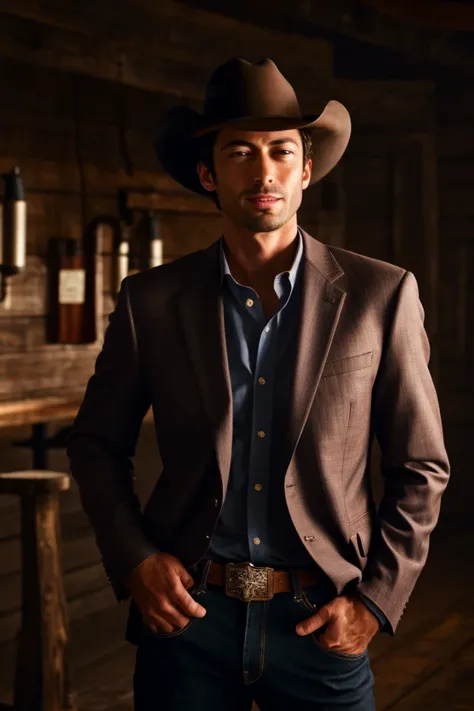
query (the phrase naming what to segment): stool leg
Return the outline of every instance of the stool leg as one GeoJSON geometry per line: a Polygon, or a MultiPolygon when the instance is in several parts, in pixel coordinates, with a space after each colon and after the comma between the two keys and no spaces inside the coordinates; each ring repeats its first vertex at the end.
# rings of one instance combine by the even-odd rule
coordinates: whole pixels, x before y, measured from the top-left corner
{"type": "Polygon", "coordinates": [[[21,501],[22,517],[22,626],[20,631],[15,683],[15,711],[62,711],[75,708],[75,697],[70,691],[65,669],[65,656],[67,641],[67,616],[62,574],[59,520],[59,497],[57,493],[37,495],[23,495],[21,501]]]}

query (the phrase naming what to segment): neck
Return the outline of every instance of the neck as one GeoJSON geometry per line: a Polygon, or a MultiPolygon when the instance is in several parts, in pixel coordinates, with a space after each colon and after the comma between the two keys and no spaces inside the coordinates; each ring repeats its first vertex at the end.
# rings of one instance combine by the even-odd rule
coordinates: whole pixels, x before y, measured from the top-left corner
{"type": "Polygon", "coordinates": [[[267,286],[273,288],[273,282],[276,275],[291,268],[297,251],[297,220],[295,215],[293,219],[278,230],[272,232],[254,233],[236,226],[225,221],[223,234],[225,252],[231,273],[236,281],[254,288],[267,286]]]}

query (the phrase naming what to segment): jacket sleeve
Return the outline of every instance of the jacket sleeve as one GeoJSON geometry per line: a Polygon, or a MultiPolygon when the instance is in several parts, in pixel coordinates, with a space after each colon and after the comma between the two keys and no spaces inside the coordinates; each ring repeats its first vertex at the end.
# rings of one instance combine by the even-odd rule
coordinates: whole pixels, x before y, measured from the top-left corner
{"type": "Polygon", "coordinates": [[[96,360],[95,371],[88,383],[83,401],[74,422],[68,442],[67,452],[71,473],[77,483],[83,508],[91,523],[107,574],[118,599],[128,598],[124,582],[133,569],[157,550],[144,534],[140,504],[133,488],[133,458],[142,421],[150,405],[146,384],[139,364],[137,342],[129,295],[129,277],[123,280],[115,310],[110,314],[102,349],[96,360]]]}
{"type": "Polygon", "coordinates": [[[384,612],[390,624],[388,631],[393,634],[400,620],[419,575],[427,559],[430,535],[438,520],[442,495],[447,485],[450,474],[450,466],[444,442],[442,425],[437,395],[429,369],[430,346],[424,327],[424,311],[419,298],[417,281],[411,272],[405,272],[400,284],[391,323],[373,391],[372,414],[375,433],[381,448],[381,471],[384,481],[384,494],[379,508],[363,579],[357,589],[369,598],[384,612]]]}

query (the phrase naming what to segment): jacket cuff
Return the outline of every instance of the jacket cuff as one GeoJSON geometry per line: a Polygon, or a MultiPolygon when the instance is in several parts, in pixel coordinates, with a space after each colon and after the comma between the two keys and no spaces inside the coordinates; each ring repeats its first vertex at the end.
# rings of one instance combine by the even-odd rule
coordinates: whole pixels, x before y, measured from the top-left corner
{"type": "Polygon", "coordinates": [[[127,584],[132,573],[145,559],[159,552],[158,548],[149,542],[142,541],[140,546],[136,548],[129,548],[125,547],[121,549],[122,559],[119,565],[116,559],[113,563],[111,556],[102,556],[103,565],[110,584],[118,601],[127,600],[130,596],[127,584]]]}
{"type": "Polygon", "coordinates": [[[364,594],[358,591],[358,596],[361,600],[371,612],[375,615],[379,622],[379,631],[384,631],[387,625],[388,620],[386,616],[378,606],[369,598],[364,594]]]}

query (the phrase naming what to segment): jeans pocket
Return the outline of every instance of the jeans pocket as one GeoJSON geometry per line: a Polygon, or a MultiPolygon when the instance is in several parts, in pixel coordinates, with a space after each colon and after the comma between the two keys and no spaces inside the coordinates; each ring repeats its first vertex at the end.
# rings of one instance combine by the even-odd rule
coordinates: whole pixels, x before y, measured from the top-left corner
{"type": "Polygon", "coordinates": [[[178,636],[188,630],[195,618],[191,618],[187,624],[183,627],[168,633],[166,632],[156,632],[149,627],[143,619],[143,628],[146,635],[149,635],[155,638],[162,639],[170,638],[178,636]]]}
{"type": "MultiPolygon", "coordinates": [[[[195,617],[191,617],[187,624],[180,628],[171,632],[156,632],[149,627],[146,623],[142,617],[142,624],[145,634],[153,637],[159,639],[164,639],[176,637],[182,634],[189,629],[192,624],[195,620],[195,617]]],[[[191,596],[196,599],[197,590],[197,586],[193,585],[188,591],[191,596]]]]}
{"type": "MultiPolygon", "coordinates": [[[[318,630],[308,635],[314,644],[321,652],[330,657],[336,659],[350,661],[357,661],[366,657],[368,653],[368,648],[359,654],[353,654],[342,652],[324,647],[321,643],[318,638],[322,631],[318,630]]],[[[320,607],[330,600],[323,600],[318,590],[314,588],[311,588],[307,591],[301,589],[301,599],[300,604],[304,606],[309,611],[314,615],[320,607]],[[317,602],[312,601],[316,598],[317,602]]]]}
{"type": "Polygon", "coordinates": [[[338,651],[333,649],[329,649],[323,646],[319,641],[317,637],[317,633],[310,634],[311,640],[318,649],[323,653],[332,658],[341,660],[352,661],[358,661],[365,658],[368,653],[367,649],[360,653],[356,654],[352,654],[338,651]]]}

